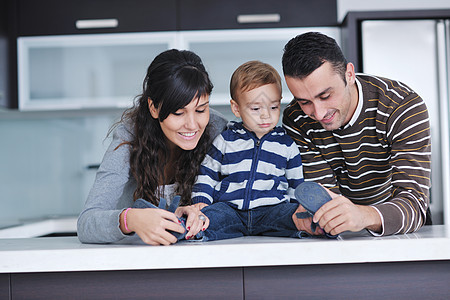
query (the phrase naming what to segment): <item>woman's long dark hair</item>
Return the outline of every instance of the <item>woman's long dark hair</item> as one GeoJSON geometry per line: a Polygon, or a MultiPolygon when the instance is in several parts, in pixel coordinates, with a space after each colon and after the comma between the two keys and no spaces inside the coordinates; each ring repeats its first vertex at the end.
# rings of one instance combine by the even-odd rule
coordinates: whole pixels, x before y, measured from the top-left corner
{"type": "MultiPolygon", "coordinates": [[[[137,187],[133,195],[134,199],[143,198],[157,205],[160,197],[158,186],[163,184],[164,168],[170,158],[170,151],[160,125],[169,115],[186,106],[196,97],[198,99],[203,96],[210,96],[213,86],[201,60],[194,52],[171,49],[161,53],[153,61],[148,68],[143,84],[143,94],[137,97],[132,107],[124,112],[121,121],[133,125],[134,140],[123,143],[130,146],[130,172],[137,182],[137,187]],[[159,119],[152,118],[149,110],[148,99],[152,100],[154,105],[159,111],[159,119]]],[[[181,205],[190,204],[192,188],[200,165],[209,147],[210,135],[209,124],[205,130],[195,149],[189,151],[180,149],[181,155],[177,156],[175,176],[174,180],[178,185],[176,193],[181,196],[181,205]]]]}

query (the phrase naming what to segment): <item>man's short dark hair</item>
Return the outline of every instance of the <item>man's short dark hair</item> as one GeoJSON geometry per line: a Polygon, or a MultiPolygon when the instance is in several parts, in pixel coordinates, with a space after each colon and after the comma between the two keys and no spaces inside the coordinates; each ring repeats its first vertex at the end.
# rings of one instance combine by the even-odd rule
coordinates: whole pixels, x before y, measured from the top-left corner
{"type": "Polygon", "coordinates": [[[285,45],[282,60],[283,72],[285,76],[303,79],[309,75],[327,61],[332,65],[337,74],[340,74],[346,83],[345,74],[347,65],[347,61],[336,41],[332,38],[318,32],[309,32],[297,36],[293,38],[285,45]]]}

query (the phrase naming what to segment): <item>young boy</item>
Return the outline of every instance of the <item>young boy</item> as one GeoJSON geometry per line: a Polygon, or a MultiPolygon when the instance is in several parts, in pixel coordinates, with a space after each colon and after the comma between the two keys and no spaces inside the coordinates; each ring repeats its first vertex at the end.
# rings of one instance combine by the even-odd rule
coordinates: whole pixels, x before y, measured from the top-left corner
{"type": "Polygon", "coordinates": [[[201,210],[209,219],[209,226],[204,233],[204,240],[216,240],[251,235],[260,235],[294,237],[301,237],[302,233],[297,230],[292,217],[298,206],[294,196],[294,190],[303,180],[301,158],[297,146],[281,127],[277,125],[280,116],[281,80],[276,70],[269,65],[258,61],[250,61],[237,68],[233,74],[230,82],[231,108],[236,117],[241,118],[243,122],[230,122],[227,129],[214,140],[212,147],[203,162],[193,190],[192,199],[193,203],[203,203],[208,204],[201,210]]]}

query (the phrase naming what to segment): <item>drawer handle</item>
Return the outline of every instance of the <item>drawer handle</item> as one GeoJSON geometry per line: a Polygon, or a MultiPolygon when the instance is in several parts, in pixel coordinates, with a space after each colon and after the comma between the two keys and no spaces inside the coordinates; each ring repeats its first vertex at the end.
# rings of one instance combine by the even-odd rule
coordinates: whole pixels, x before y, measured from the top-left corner
{"type": "Polygon", "coordinates": [[[117,19],[94,19],[90,20],[77,20],[75,24],[75,25],[77,29],[84,29],[103,28],[114,28],[118,27],[118,23],[119,23],[117,19]]]}
{"type": "Polygon", "coordinates": [[[280,22],[281,18],[280,14],[253,14],[249,15],[238,15],[237,18],[237,22],[241,24],[248,23],[276,23],[280,22]]]}

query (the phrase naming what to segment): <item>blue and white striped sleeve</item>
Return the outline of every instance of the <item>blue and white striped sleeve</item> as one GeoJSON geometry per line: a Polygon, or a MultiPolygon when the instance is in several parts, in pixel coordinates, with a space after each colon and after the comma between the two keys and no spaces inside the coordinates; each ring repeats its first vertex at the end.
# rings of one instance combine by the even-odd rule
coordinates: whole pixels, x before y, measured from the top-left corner
{"type": "Polygon", "coordinates": [[[300,153],[296,144],[292,141],[291,145],[288,148],[288,152],[289,154],[287,158],[288,159],[287,163],[286,172],[286,178],[288,181],[289,186],[287,191],[287,195],[289,196],[291,200],[295,199],[295,189],[298,185],[304,181],[303,172],[302,162],[300,153]]]}
{"type": "Polygon", "coordinates": [[[225,141],[222,135],[217,136],[213,142],[210,150],[201,164],[198,176],[192,190],[192,203],[201,203],[212,204],[214,201],[214,195],[215,187],[220,183],[222,164],[223,154],[221,150],[225,143],[225,141]]]}

